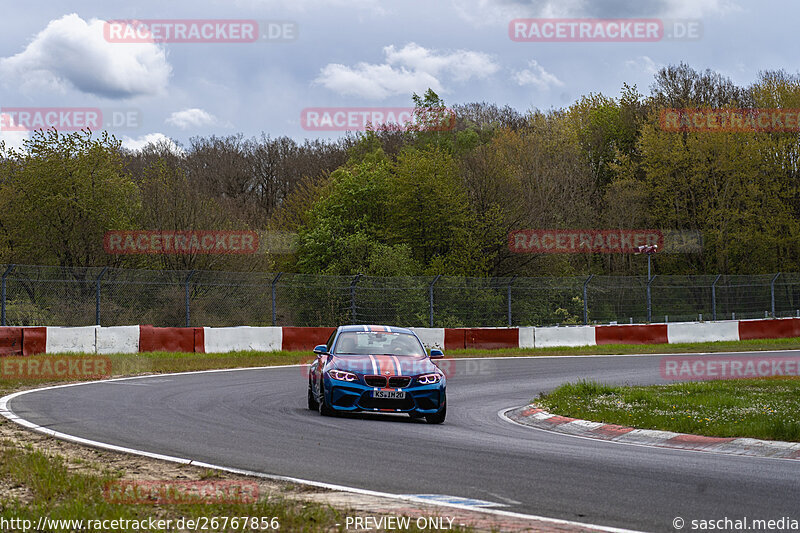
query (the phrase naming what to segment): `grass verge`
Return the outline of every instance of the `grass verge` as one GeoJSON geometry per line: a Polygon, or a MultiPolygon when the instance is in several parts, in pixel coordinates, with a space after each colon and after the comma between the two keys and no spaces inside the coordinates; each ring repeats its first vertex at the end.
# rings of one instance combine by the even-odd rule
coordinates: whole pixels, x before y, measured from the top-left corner
{"type": "MultiPolygon", "coordinates": [[[[350,511],[303,498],[302,487],[287,486],[269,494],[260,494],[257,502],[249,503],[192,503],[180,504],[157,502],[142,504],[116,503],[106,488],[108,484],[125,479],[131,481],[123,469],[42,452],[29,445],[23,448],[8,439],[0,442],[0,495],[0,523],[4,524],[3,531],[31,531],[39,524],[40,516],[48,519],[43,530],[56,532],[79,531],[129,532],[136,531],[170,532],[191,530],[224,531],[269,531],[314,532],[345,531],[346,516],[350,511]]],[[[236,484],[230,475],[189,467],[182,467],[177,482],[196,481],[209,488],[216,481],[236,484]]],[[[420,529],[412,519],[408,531],[432,531],[436,529],[420,529]]],[[[252,485],[252,480],[238,476],[240,480],[252,485]]],[[[454,531],[468,531],[461,527],[455,527],[454,531]]],[[[170,482],[162,478],[159,483],[170,482]]]]}
{"type": "Polygon", "coordinates": [[[585,381],[563,385],[536,400],[537,404],[548,411],[559,415],[619,425],[719,437],[744,437],[788,441],[800,441],[800,378],[768,378],[690,382],[651,386],[611,386],[585,381]]]}
{"type": "MultiPolygon", "coordinates": [[[[49,455],[31,448],[17,449],[5,441],[0,452],[0,475],[5,483],[14,483],[20,496],[0,500],[0,517],[10,520],[28,520],[35,525],[41,517],[49,517],[48,531],[125,531],[138,530],[130,521],[172,520],[170,527],[157,528],[153,531],[174,530],[179,519],[197,520],[209,517],[275,517],[283,531],[319,531],[313,524],[333,524],[340,521],[341,513],[329,506],[297,501],[291,502],[278,498],[263,498],[258,503],[242,504],[226,504],[138,505],[113,503],[104,497],[104,487],[109,483],[122,477],[122,472],[110,471],[73,472],[70,465],[63,457],[49,455]],[[121,527],[93,527],[89,521],[126,520],[130,522],[118,522],[121,527]],[[81,528],[77,524],[53,523],[56,521],[85,520],[81,528]]],[[[234,530],[232,528],[216,529],[222,531],[234,530]]]]}

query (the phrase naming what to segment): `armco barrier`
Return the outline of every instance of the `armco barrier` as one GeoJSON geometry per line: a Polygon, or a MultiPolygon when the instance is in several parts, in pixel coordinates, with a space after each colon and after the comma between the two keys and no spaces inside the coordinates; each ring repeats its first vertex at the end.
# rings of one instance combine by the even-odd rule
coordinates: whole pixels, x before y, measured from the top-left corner
{"type": "Polygon", "coordinates": [[[739,321],[739,336],[740,340],[757,339],[784,338],[800,336],[800,319],[796,318],[789,318],[785,319],[745,320],[739,321]]]}
{"type": "Polygon", "coordinates": [[[204,328],[205,353],[220,353],[243,350],[270,351],[282,350],[282,327],[253,327],[243,326],[238,327],[204,328]]]}
{"type": "Polygon", "coordinates": [[[303,350],[308,351],[312,350],[317,344],[325,344],[330,336],[337,328],[329,327],[282,327],[282,337],[283,335],[282,349],[290,351],[299,351],[303,350]]]}
{"type": "Polygon", "coordinates": [[[667,324],[655,324],[653,325],[631,325],[595,326],[595,340],[597,345],[606,344],[664,344],[668,343],[667,324]]]}
{"type": "Polygon", "coordinates": [[[595,326],[570,326],[566,327],[551,327],[535,328],[535,347],[571,347],[595,345],[596,343],[595,326]]]}
{"type": "Polygon", "coordinates": [[[667,325],[668,343],[705,342],[739,340],[739,324],[735,321],[725,321],[721,322],[703,322],[673,323],[667,325]]]}
{"type": "Polygon", "coordinates": [[[139,348],[141,352],[161,351],[176,352],[196,352],[201,353],[205,352],[204,337],[204,328],[200,327],[194,328],[182,328],[143,326],[139,327],[140,331],[139,344],[139,348]]]}

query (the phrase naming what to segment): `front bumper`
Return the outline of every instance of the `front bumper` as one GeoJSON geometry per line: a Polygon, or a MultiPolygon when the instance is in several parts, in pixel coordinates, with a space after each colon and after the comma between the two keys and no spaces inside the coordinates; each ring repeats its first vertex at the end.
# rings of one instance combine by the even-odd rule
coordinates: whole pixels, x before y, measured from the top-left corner
{"type": "Polygon", "coordinates": [[[348,382],[335,380],[326,375],[325,380],[325,391],[327,404],[336,411],[351,412],[393,412],[408,413],[424,415],[437,413],[440,409],[445,397],[445,386],[444,382],[428,385],[413,385],[400,389],[371,387],[359,382],[348,382]],[[405,399],[387,399],[373,398],[372,393],[377,390],[405,391],[405,399]]]}

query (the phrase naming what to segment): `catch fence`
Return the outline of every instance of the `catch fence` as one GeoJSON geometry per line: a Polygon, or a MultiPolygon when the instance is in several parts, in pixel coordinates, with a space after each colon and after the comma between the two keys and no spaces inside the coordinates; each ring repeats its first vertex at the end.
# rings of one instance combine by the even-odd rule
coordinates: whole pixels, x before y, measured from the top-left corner
{"type": "Polygon", "coordinates": [[[162,271],[104,268],[66,268],[43,266],[0,265],[0,324],[5,325],[60,325],[64,326],[150,324],[158,326],[288,326],[331,326],[348,323],[367,323],[427,327],[485,327],[664,322],[800,316],[800,273],[781,273],[762,275],[713,275],[599,276],[473,278],[442,276],[420,277],[328,276],[283,273],[200,271],[162,271]]]}

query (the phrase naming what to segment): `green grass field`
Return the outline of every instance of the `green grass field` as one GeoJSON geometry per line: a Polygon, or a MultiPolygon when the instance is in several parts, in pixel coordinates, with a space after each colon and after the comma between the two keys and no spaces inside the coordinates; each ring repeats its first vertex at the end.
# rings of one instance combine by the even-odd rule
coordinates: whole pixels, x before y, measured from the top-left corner
{"type": "Polygon", "coordinates": [[[563,385],[552,392],[536,400],[537,404],[548,411],[558,415],[647,429],[652,429],[719,437],[744,437],[788,441],[800,441],[800,378],[769,378],[692,382],[653,386],[610,386],[585,381],[563,385]]]}
{"type": "MultiPolygon", "coordinates": [[[[262,498],[256,503],[206,504],[200,503],[175,505],[153,504],[117,504],[104,496],[104,485],[122,477],[124,473],[110,469],[91,472],[73,472],[74,465],[57,455],[46,454],[31,448],[19,449],[6,440],[0,444],[0,479],[19,488],[24,488],[25,500],[17,498],[0,499],[0,518],[23,520],[30,520],[35,526],[40,517],[45,516],[52,520],[125,520],[172,519],[174,524],[180,518],[202,520],[212,517],[276,517],[281,531],[331,531],[329,526],[342,521],[342,512],[326,505],[279,498],[262,498]]],[[[82,531],[132,531],[132,527],[80,529],[82,531]]],[[[51,523],[47,531],[73,531],[76,527],[56,527],[51,523]]],[[[223,529],[218,527],[212,531],[235,531],[230,527],[223,529]]],[[[238,527],[237,531],[252,531],[249,527],[238,527]]],[[[169,531],[158,528],[154,531],[169,531]]]]}

